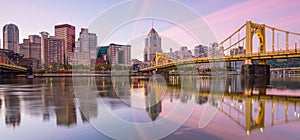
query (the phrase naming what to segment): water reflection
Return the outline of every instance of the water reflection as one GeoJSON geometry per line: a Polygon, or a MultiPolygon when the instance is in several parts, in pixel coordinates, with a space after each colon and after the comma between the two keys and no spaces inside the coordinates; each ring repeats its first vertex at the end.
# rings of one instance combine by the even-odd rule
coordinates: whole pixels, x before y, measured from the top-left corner
{"type": "MultiPolygon", "coordinates": [[[[100,77],[92,78],[82,78],[78,81],[71,78],[36,78],[32,80],[24,79],[10,79],[5,81],[1,80],[0,91],[0,119],[2,119],[8,129],[17,129],[24,130],[31,126],[26,121],[31,120],[37,121],[40,117],[44,124],[55,123],[56,126],[63,126],[68,129],[79,127],[79,123],[101,118],[103,112],[99,112],[99,99],[102,99],[106,106],[118,117],[129,122],[146,123],[154,123],[167,116],[174,108],[178,103],[190,107],[196,104],[196,111],[191,118],[195,118],[197,123],[204,105],[211,103],[222,116],[232,121],[223,122],[228,126],[236,125],[240,128],[231,127],[236,132],[243,131],[242,136],[262,134],[267,132],[274,133],[289,126],[297,128],[299,127],[291,125],[300,122],[300,77],[246,77],[238,76],[216,77],[202,76],[204,77],[189,77],[191,76],[178,77],[177,76],[164,78],[167,84],[166,86],[157,81],[152,81],[148,77],[130,78],[127,82],[121,79],[100,77]],[[224,81],[224,92],[221,97],[220,94],[211,94],[218,91],[211,86],[216,80],[220,81],[224,81]],[[76,96],[82,100],[75,99],[74,93],[80,91],[76,96]],[[78,87],[72,87],[75,81],[78,87]],[[276,130],[271,129],[276,126],[276,130]],[[76,108],[80,107],[80,111],[76,108]],[[78,88],[82,90],[76,90],[78,88]]],[[[207,132],[217,137],[228,138],[226,134],[222,133],[213,133],[214,130],[208,128],[207,132]]],[[[203,131],[196,123],[192,126],[185,124],[185,127],[194,128],[197,133],[203,131]]],[[[297,135],[297,131],[290,131],[295,135],[297,135]]],[[[186,114],[178,114],[179,118],[186,114]]],[[[223,126],[223,130],[228,129],[223,126]]],[[[280,134],[284,135],[284,131],[280,134]]]]}
{"type": "Polygon", "coordinates": [[[16,128],[14,127],[18,127],[21,121],[20,108],[20,102],[18,96],[14,95],[9,95],[4,97],[5,99],[5,108],[6,106],[5,115],[5,121],[6,125],[10,126],[16,128]]]}
{"type": "MultiPolygon", "coordinates": [[[[266,77],[253,77],[231,76],[227,76],[226,79],[224,96],[220,99],[216,98],[211,103],[221,112],[244,130],[246,135],[250,135],[252,130],[253,131],[259,130],[261,133],[266,128],[279,125],[283,123],[288,123],[296,121],[299,121],[299,115],[300,95],[291,95],[281,94],[277,91],[281,91],[285,84],[289,84],[289,82],[284,83],[292,79],[282,79],[266,77]],[[281,85],[279,86],[273,86],[275,85],[281,85]]],[[[185,77],[183,80],[182,77],[168,77],[166,80],[168,84],[167,93],[162,101],[157,102],[157,104],[151,107],[147,107],[146,110],[150,119],[154,121],[159,117],[162,111],[169,111],[171,106],[163,106],[165,101],[171,103],[175,100],[185,103],[192,101],[200,106],[208,103],[209,95],[212,95],[211,85],[214,81],[214,77],[185,77]],[[200,89],[200,92],[194,93],[195,89],[200,89]],[[181,80],[185,82],[185,84],[181,84],[181,80]],[[184,92],[180,91],[184,88],[184,92]]],[[[147,95],[147,93],[150,89],[149,79],[137,79],[133,78],[130,82],[133,89],[140,89],[141,94],[147,95]]],[[[100,92],[101,97],[119,98],[112,90],[108,90],[106,93],[100,92]]],[[[297,89],[297,91],[291,91],[295,94],[299,90],[298,84],[295,84],[291,89],[297,89]]],[[[101,80],[96,80],[100,83],[104,81],[101,80]]],[[[149,98],[146,103],[152,101],[149,98]]],[[[104,87],[99,86],[98,90],[104,87]]],[[[220,95],[213,94],[213,96],[218,96],[220,95]]],[[[126,107],[131,107],[130,105],[126,107]]]]}
{"type": "Polygon", "coordinates": [[[17,84],[3,84],[0,86],[1,92],[1,108],[5,110],[5,121],[8,126],[17,127],[20,125],[22,119],[20,114],[29,114],[33,116],[42,116],[44,121],[48,121],[52,118],[56,118],[56,124],[59,126],[71,126],[76,124],[76,106],[74,100],[74,95],[70,86],[71,82],[70,79],[62,78],[47,78],[43,79],[38,79],[32,80],[28,79],[17,79],[10,81],[17,84]]]}

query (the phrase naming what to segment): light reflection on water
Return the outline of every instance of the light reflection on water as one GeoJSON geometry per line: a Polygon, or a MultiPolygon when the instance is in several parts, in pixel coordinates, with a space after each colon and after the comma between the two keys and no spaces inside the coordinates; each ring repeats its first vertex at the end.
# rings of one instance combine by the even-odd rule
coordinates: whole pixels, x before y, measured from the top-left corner
{"type": "MultiPolygon", "coordinates": [[[[9,79],[1,80],[0,89],[0,134],[1,138],[19,139],[109,139],[102,134],[97,132],[87,121],[101,119],[101,112],[99,112],[99,100],[103,99],[105,106],[111,110],[118,117],[129,122],[144,123],[150,123],[158,121],[168,115],[174,108],[177,103],[183,104],[187,107],[196,105],[194,112],[183,126],[166,138],[167,139],[249,139],[253,138],[258,139],[272,138],[279,139],[287,138],[290,139],[299,139],[300,136],[297,131],[300,127],[300,78],[295,77],[245,78],[238,76],[227,76],[226,80],[224,97],[211,103],[218,109],[218,113],[210,124],[206,127],[202,129],[198,129],[198,123],[211,90],[212,77],[187,77],[183,80],[178,77],[169,77],[165,79],[168,85],[165,93],[162,94],[149,88],[149,83],[147,78],[134,78],[130,79],[130,88],[125,91],[116,93],[113,87],[114,79],[110,78],[96,77],[96,81],[88,77],[86,81],[80,81],[84,89],[88,85],[96,84],[98,89],[87,88],[86,94],[81,93],[85,99],[84,102],[75,99],[72,78],[36,78],[32,80],[24,79],[9,79]],[[154,93],[154,97],[145,99],[149,91],[154,93]],[[200,89],[199,93],[195,93],[193,89],[200,89]],[[180,81],[184,81],[183,85],[180,81]]],[[[113,127],[112,123],[106,127],[113,127]]],[[[186,114],[178,114],[179,117],[186,114]]]]}

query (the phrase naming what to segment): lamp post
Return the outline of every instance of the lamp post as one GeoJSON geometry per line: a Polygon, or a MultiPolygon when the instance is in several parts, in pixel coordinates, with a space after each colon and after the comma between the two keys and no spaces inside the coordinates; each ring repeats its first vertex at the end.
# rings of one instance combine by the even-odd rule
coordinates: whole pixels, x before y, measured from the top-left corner
{"type": "Polygon", "coordinates": [[[297,53],[297,41],[295,41],[295,53],[297,53]]]}
{"type": "Polygon", "coordinates": [[[279,33],[277,33],[277,43],[278,53],[279,55],[279,33]]]}

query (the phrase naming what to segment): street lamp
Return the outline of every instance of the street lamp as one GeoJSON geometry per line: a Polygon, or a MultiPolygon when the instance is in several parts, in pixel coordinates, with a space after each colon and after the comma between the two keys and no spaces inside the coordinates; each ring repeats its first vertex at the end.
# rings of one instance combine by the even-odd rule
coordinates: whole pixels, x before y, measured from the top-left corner
{"type": "Polygon", "coordinates": [[[297,53],[297,41],[295,41],[295,53],[297,53]]]}
{"type": "Polygon", "coordinates": [[[278,53],[279,55],[279,33],[277,33],[277,43],[278,53]]]}

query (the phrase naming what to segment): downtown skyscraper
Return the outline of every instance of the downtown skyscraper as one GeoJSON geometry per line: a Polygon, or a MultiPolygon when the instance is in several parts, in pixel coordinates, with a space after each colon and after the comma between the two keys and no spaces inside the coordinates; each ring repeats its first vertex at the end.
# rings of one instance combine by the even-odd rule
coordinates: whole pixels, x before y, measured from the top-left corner
{"type": "Polygon", "coordinates": [[[19,53],[19,31],[18,27],[14,24],[8,24],[3,27],[3,48],[5,49],[12,50],[16,53],[19,53]]]}
{"type": "Polygon", "coordinates": [[[76,64],[91,65],[93,60],[94,61],[95,61],[97,56],[96,51],[97,53],[97,35],[94,33],[89,33],[88,29],[84,28],[81,28],[81,32],[80,32],[77,44],[75,56],[74,54],[74,63],[76,64]]]}
{"type": "Polygon", "coordinates": [[[60,25],[56,25],[55,28],[55,37],[62,39],[64,39],[65,44],[64,45],[65,50],[64,51],[64,63],[67,64],[73,64],[73,58],[75,46],[75,26],[74,26],[67,24],[64,24],[60,25]]]}
{"type": "Polygon", "coordinates": [[[155,56],[156,52],[161,53],[162,53],[161,41],[161,37],[158,34],[154,28],[152,28],[148,34],[146,39],[145,40],[144,57],[144,62],[148,62],[155,56]]]}

